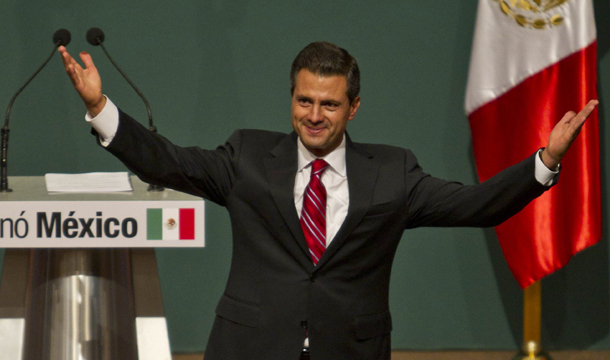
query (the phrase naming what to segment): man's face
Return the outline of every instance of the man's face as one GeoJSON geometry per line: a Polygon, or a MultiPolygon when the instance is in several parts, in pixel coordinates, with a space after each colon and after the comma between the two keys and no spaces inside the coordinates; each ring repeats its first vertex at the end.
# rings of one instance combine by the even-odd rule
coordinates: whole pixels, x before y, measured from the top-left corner
{"type": "Polygon", "coordinates": [[[313,73],[306,69],[302,69],[297,75],[292,100],[292,124],[294,129],[307,149],[315,155],[319,157],[325,156],[340,145],[348,121],[354,118],[360,103],[360,98],[356,97],[350,105],[346,92],[347,84],[345,76],[323,76],[313,73]]]}

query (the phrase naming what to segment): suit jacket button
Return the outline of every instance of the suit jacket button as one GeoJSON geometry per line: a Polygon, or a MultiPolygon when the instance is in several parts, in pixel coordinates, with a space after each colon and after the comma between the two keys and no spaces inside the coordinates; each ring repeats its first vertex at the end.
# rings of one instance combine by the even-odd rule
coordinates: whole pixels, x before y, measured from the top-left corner
{"type": "Polygon", "coordinates": [[[305,321],[301,321],[300,326],[305,329],[307,329],[307,325],[308,325],[307,321],[303,320],[305,321]]]}
{"type": "Polygon", "coordinates": [[[311,275],[310,277],[310,281],[313,282],[317,281],[316,280],[316,276],[315,275],[311,275]]]}

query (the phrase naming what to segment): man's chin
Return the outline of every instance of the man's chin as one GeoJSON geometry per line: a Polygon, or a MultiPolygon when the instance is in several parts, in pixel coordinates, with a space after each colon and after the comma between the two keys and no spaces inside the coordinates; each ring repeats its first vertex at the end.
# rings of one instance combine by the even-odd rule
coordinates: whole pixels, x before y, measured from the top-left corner
{"type": "Polygon", "coordinates": [[[321,144],[317,142],[303,142],[303,143],[307,149],[313,152],[315,151],[315,152],[323,150],[324,146],[321,144]]]}
{"type": "Polygon", "coordinates": [[[305,140],[301,139],[306,149],[307,149],[314,154],[318,156],[320,156],[317,154],[323,153],[326,147],[326,144],[320,139],[315,139],[320,141],[309,141],[313,139],[307,138],[309,139],[305,139],[305,140]]]}
{"type": "Polygon", "coordinates": [[[319,147],[323,147],[326,141],[326,140],[323,136],[319,135],[314,135],[307,133],[303,134],[301,134],[301,139],[303,143],[309,147],[313,147],[315,148],[319,147]]]}

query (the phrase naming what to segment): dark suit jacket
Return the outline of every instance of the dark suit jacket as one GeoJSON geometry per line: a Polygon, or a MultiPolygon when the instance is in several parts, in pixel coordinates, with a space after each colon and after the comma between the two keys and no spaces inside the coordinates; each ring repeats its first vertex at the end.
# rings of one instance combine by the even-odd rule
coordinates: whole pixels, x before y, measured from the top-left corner
{"type": "Polygon", "coordinates": [[[297,135],[255,130],[237,130],[224,145],[212,150],[177,147],[162,137],[152,134],[128,116],[121,112],[118,132],[107,149],[118,157],[142,180],[199,196],[226,207],[230,214],[233,236],[233,253],[230,273],[226,289],[216,309],[216,317],[205,355],[206,360],[253,359],[277,360],[298,359],[305,337],[309,335],[311,356],[313,360],[362,359],[390,359],[390,334],[392,326],[388,302],[389,281],[394,255],[404,229],[422,226],[469,226],[488,227],[501,223],[547,189],[535,181],[533,156],[480,185],[469,186],[434,178],[423,172],[411,151],[391,146],[354,143],[348,138],[346,156],[350,200],[348,213],[344,223],[316,266],[312,263],[294,204],[293,192],[297,163],[297,135]]]}

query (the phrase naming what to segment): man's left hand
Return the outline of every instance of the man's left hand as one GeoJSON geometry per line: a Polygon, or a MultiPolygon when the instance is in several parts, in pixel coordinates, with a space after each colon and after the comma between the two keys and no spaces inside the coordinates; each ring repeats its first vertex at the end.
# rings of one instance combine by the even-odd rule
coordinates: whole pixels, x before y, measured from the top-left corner
{"type": "Polygon", "coordinates": [[[541,154],[542,161],[549,169],[554,170],[556,169],[571,145],[578,135],[587,118],[599,103],[597,100],[592,100],[577,114],[572,111],[567,112],[560,121],[555,126],[550,135],[548,144],[541,154]]]}

